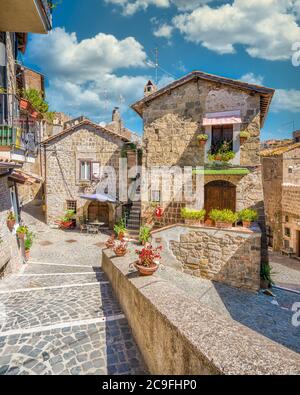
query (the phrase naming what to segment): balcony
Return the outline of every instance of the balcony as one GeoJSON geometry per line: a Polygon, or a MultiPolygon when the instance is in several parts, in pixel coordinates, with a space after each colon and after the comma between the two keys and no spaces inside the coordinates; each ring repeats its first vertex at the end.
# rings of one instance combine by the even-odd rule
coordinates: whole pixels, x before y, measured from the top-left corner
{"type": "Polygon", "coordinates": [[[36,33],[45,34],[52,29],[52,17],[51,2],[48,0],[1,0],[0,27],[0,31],[31,33],[36,33]]]}

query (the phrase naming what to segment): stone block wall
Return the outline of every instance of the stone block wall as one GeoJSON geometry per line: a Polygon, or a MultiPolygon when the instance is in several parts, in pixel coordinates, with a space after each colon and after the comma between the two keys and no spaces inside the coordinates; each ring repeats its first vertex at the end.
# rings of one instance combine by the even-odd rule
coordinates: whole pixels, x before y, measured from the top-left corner
{"type": "Polygon", "coordinates": [[[223,283],[238,288],[254,291],[260,290],[261,240],[261,233],[257,227],[255,230],[245,230],[241,228],[222,229],[203,227],[176,226],[152,232],[152,236],[155,243],[163,245],[165,250],[165,258],[169,255],[174,258],[180,265],[182,270],[187,273],[196,276],[223,283]]]}
{"type": "Polygon", "coordinates": [[[252,166],[259,164],[260,126],[260,98],[258,94],[251,95],[244,91],[208,81],[199,80],[190,82],[147,103],[143,112],[144,126],[144,136],[143,140],[144,150],[144,165],[148,166],[161,165],[198,166],[203,165],[205,160],[204,149],[199,147],[196,136],[200,133],[204,133],[203,118],[206,113],[236,110],[241,110],[242,121],[241,130],[249,131],[251,138],[241,147],[240,158],[241,165],[252,166]]]}
{"type": "MultiPolygon", "coordinates": [[[[0,180],[0,278],[1,275],[15,271],[19,266],[21,262],[21,258],[19,252],[17,241],[15,236],[11,234],[7,227],[6,223],[7,213],[11,208],[10,192],[8,186],[7,181],[7,177],[2,177],[0,180]]],[[[4,172],[0,170],[0,175],[4,172]]]]}
{"type": "Polygon", "coordinates": [[[115,136],[96,130],[90,125],[81,126],[69,133],[53,140],[46,148],[46,181],[45,185],[46,191],[46,215],[47,223],[53,225],[57,219],[63,215],[66,209],[66,200],[77,200],[77,206],[78,216],[82,216],[88,200],[81,199],[80,195],[88,193],[94,193],[97,183],[95,182],[87,182],[83,186],[79,179],[79,166],[80,160],[90,160],[95,162],[99,162],[102,166],[112,166],[115,170],[118,178],[120,152],[123,146],[122,140],[115,136]]]}

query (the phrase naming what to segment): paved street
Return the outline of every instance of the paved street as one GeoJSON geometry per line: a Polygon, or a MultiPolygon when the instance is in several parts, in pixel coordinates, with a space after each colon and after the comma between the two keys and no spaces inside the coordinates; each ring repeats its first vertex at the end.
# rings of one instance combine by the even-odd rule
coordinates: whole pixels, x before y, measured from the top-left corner
{"type": "Polygon", "coordinates": [[[0,282],[0,374],[140,374],[145,372],[145,368],[129,327],[120,307],[112,292],[110,285],[101,269],[101,252],[106,236],[92,236],[71,232],[64,232],[50,229],[33,217],[25,215],[27,224],[38,233],[32,253],[31,260],[18,275],[11,276],[0,282]]]}
{"type": "Polygon", "coordinates": [[[300,260],[295,259],[291,259],[286,256],[282,256],[280,253],[276,253],[270,250],[269,253],[270,258],[270,262],[273,272],[272,276],[277,286],[295,290],[300,292],[300,260]]]}

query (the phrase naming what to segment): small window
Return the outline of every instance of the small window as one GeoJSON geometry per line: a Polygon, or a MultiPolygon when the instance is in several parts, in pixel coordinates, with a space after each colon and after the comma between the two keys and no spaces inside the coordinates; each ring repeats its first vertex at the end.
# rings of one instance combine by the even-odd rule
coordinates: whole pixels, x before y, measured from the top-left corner
{"type": "Polygon", "coordinates": [[[156,190],[152,191],[151,192],[151,201],[154,202],[160,202],[160,191],[154,191],[156,190]]]}
{"type": "Polygon", "coordinates": [[[290,247],[290,245],[289,240],[284,240],[284,247],[285,249],[289,249],[290,247]]]}
{"type": "Polygon", "coordinates": [[[80,180],[91,180],[91,162],[87,161],[81,161],[80,164],[80,180]]]}
{"type": "Polygon", "coordinates": [[[284,230],[285,236],[290,237],[291,236],[291,232],[290,228],[285,227],[285,232],[284,230]]]}
{"type": "Polygon", "coordinates": [[[75,212],[76,214],[77,210],[77,201],[73,200],[67,200],[66,204],[67,208],[67,210],[71,210],[75,212]]]}
{"type": "Polygon", "coordinates": [[[288,168],[288,173],[291,174],[293,173],[293,168],[294,167],[290,166],[288,168]]]}
{"type": "Polygon", "coordinates": [[[289,216],[285,216],[285,222],[289,222],[289,216]]]}
{"type": "Polygon", "coordinates": [[[212,129],[212,139],[211,150],[212,154],[214,154],[222,147],[224,143],[227,143],[230,150],[233,150],[233,125],[219,125],[217,126],[213,126],[212,129]]]}

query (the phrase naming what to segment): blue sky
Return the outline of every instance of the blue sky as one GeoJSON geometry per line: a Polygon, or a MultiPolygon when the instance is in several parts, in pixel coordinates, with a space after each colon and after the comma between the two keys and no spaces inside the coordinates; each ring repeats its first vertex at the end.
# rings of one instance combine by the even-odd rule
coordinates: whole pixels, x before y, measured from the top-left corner
{"type": "Polygon", "coordinates": [[[110,122],[112,107],[120,106],[127,127],[142,133],[142,120],[129,108],[130,104],[143,96],[143,87],[148,78],[155,79],[155,70],[152,65],[154,48],[158,48],[160,65],[158,77],[160,87],[195,69],[219,75],[261,84],[277,89],[277,93],[262,134],[262,138],[289,138],[294,123],[296,129],[300,129],[300,68],[292,65],[292,45],[300,41],[300,0],[234,0],[230,1],[192,0],[57,0],[57,6],[53,13],[53,31],[47,36],[31,35],[24,63],[44,73],[47,78],[47,97],[53,110],[65,112],[73,116],[86,115],[97,122],[110,122]]]}

